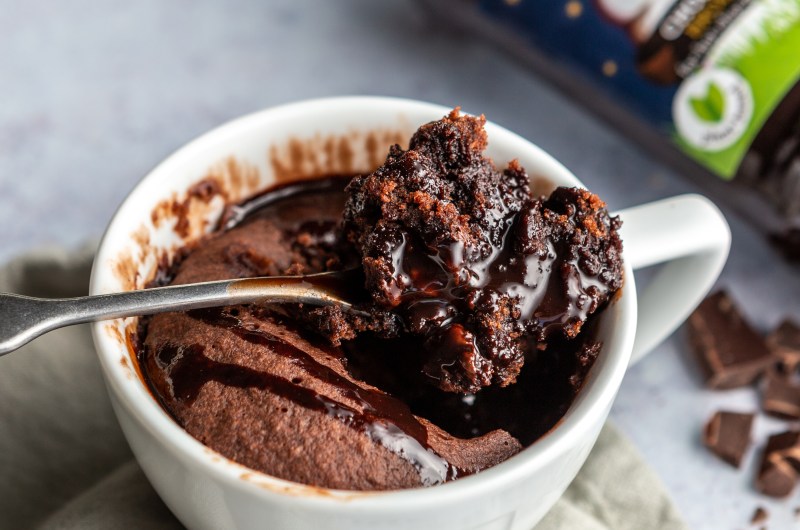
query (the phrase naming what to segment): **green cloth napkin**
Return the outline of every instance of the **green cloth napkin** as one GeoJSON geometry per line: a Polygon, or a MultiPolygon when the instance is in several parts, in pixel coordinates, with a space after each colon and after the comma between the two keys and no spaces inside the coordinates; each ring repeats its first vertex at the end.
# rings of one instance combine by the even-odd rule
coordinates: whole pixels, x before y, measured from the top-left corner
{"type": "MultiPolygon", "coordinates": [[[[54,331],[0,360],[0,524],[4,528],[91,529],[123,529],[132,528],[167,529],[182,528],[152,488],[131,454],[110,406],[87,325],[54,331]]],[[[613,426],[606,424],[591,455],[574,482],[536,530],[576,529],[585,530],[673,530],[686,529],[660,482],[631,445],[613,426]]],[[[52,249],[35,252],[11,262],[0,271],[0,291],[47,297],[81,296],[87,293],[92,249],[72,253],[52,249]]]]}

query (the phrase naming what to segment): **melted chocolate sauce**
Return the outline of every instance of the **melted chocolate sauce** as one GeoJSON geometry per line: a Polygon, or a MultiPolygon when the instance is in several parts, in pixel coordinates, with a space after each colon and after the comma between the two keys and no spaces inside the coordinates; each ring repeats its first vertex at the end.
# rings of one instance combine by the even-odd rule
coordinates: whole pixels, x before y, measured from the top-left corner
{"type": "Polygon", "coordinates": [[[343,205],[344,197],[341,193],[352,176],[331,176],[326,178],[307,180],[295,183],[287,183],[273,187],[238,204],[229,206],[223,214],[218,224],[218,229],[228,230],[238,225],[257,214],[261,213],[270,206],[274,205],[287,198],[296,198],[300,196],[321,193],[328,193],[341,196],[337,197],[343,205]]]}
{"type": "Polygon", "coordinates": [[[348,358],[348,368],[353,376],[381,389],[406,403],[414,414],[427,419],[456,437],[468,439],[499,429],[507,431],[525,446],[530,445],[554,427],[569,408],[599,350],[599,344],[591,338],[595,336],[595,321],[591,319],[580,339],[557,338],[549,351],[531,353],[515,384],[505,387],[491,386],[473,394],[458,394],[444,391],[423,381],[426,376],[418,370],[422,361],[422,347],[417,338],[411,337],[387,341],[370,337],[360,338],[343,346],[348,358]],[[581,362],[582,355],[588,355],[588,362],[581,362]]]}
{"type": "Polygon", "coordinates": [[[467,315],[480,289],[516,297],[520,305],[519,321],[531,321],[529,328],[541,331],[537,339],[543,341],[554,332],[560,332],[567,323],[586,321],[590,308],[588,288],[608,289],[599,280],[582,272],[577,265],[577,259],[568,257],[568,253],[548,242],[548,251],[542,256],[537,254],[521,255],[507,242],[518,226],[518,214],[513,213],[502,222],[506,227],[500,243],[492,246],[488,257],[464,267],[462,246],[458,244],[440,247],[432,254],[419,241],[409,241],[410,235],[404,232],[400,243],[391,250],[394,269],[392,292],[398,301],[399,311],[403,313],[412,329],[420,327],[420,321],[435,325],[446,330],[459,320],[452,315],[467,315]],[[454,276],[454,272],[462,267],[461,276],[454,276]]]}

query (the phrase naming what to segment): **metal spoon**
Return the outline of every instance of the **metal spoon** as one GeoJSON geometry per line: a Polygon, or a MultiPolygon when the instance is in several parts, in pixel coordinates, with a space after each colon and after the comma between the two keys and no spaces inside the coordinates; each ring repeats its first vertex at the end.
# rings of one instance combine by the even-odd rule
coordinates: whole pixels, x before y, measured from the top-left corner
{"type": "Polygon", "coordinates": [[[290,302],[317,305],[338,305],[347,311],[366,314],[353,307],[352,296],[364,282],[361,269],[350,269],[346,271],[300,276],[265,277],[207,282],[154,288],[110,294],[62,299],[47,299],[0,293],[0,356],[15,350],[37,337],[54,329],[85,322],[211,307],[252,303],[273,303],[290,302]]]}

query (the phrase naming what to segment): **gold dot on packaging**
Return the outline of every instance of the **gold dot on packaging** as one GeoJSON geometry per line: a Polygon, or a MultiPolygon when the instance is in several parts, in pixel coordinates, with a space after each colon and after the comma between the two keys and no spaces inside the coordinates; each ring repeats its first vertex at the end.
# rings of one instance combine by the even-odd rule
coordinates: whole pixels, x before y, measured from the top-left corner
{"type": "Polygon", "coordinates": [[[583,6],[581,2],[576,0],[572,0],[567,2],[565,6],[565,12],[568,18],[576,18],[581,15],[583,10],[583,6]]]}
{"type": "Polygon", "coordinates": [[[612,60],[606,60],[602,66],[602,70],[603,74],[609,77],[613,77],[617,73],[618,69],[617,63],[612,60]]]}

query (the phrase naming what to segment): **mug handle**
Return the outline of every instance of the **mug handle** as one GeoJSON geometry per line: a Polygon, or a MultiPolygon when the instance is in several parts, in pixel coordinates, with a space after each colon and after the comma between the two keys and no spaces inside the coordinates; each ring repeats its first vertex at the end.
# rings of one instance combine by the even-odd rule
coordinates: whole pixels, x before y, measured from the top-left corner
{"type": "Polygon", "coordinates": [[[623,257],[634,270],[666,262],[647,287],[638,293],[638,324],[630,363],[636,363],[676,329],[697,306],[709,291],[720,274],[728,256],[731,239],[730,229],[720,210],[707,198],[693,193],[654,202],[616,212],[624,222],[620,231],[623,244],[623,257]]]}

